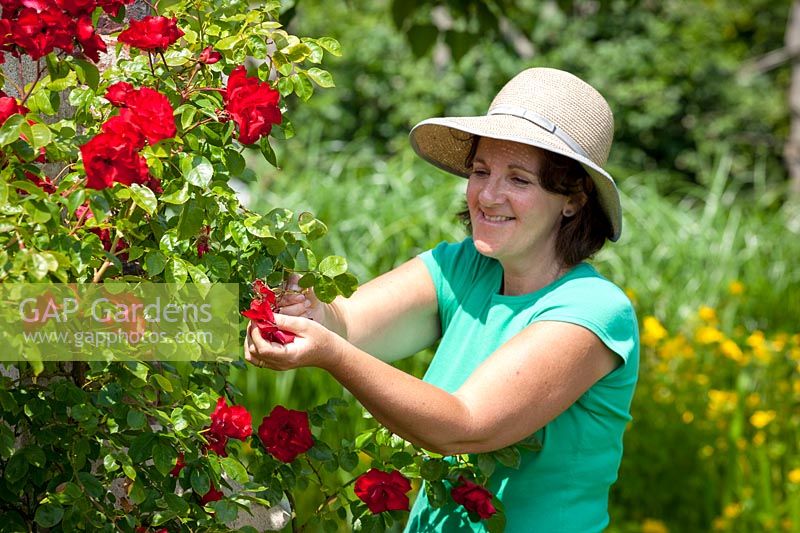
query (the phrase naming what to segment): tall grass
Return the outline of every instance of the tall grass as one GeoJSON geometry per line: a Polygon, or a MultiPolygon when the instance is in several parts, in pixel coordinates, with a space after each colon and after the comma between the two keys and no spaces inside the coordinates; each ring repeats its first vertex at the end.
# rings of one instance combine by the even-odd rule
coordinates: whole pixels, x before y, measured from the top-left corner
{"type": "MultiPolygon", "coordinates": [[[[746,350],[745,339],[758,329],[782,339],[780,332],[797,333],[800,307],[800,212],[778,206],[779,191],[767,188],[757,171],[750,190],[737,189],[729,175],[730,159],[724,155],[705,177],[705,186],[688,186],[680,198],[663,198],[645,174],[628,176],[620,182],[624,216],[622,240],[606,246],[593,261],[600,271],[629,292],[640,318],[653,317],[666,327],[664,338],[644,347],[640,387],[633,405],[634,422],[628,433],[620,483],[612,498],[617,531],[639,531],[641,519],[657,519],[655,528],[669,524],[675,532],[708,529],[714,518],[719,529],[735,531],[776,523],[772,515],[800,514],[800,505],[791,505],[787,497],[800,498],[800,488],[784,490],[787,468],[800,467],[800,458],[772,456],[776,453],[797,453],[800,422],[788,415],[800,404],[800,362],[793,362],[786,347],[782,353],[774,340],[769,363],[732,363],[720,340],[710,344],[694,339],[698,308],[714,309],[713,326],[746,350]],[[786,428],[768,434],[780,444],[768,454],[757,446],[742,448],[742,438],[765,439],[765,432],[754,438],[748,420],[755,408],[787,414],[786,428]],[[705,408],[716,391],[728,392],[737,399],[734,408],[712,419],[705,408]],[[686,340],[695,359],[677,363],[666,359],[670,339],[686,340]],[[781,379],[781,393],[768,393],[772,379],[781,379]],[[770,491],[770,497],[751,497],[756,489],[770,491]],[[762,404],[743,404],[755,394],[762,404]],[[670,474],[668,485],[659,481],[670,474]]],[[[342,254],[362,283],[444,240],[460,240],[465,232],[453,215],[463,207],[464,181],[441,172],[420,161],[408,150],[388,159],[375,159],[366,143],[338,143],[288,141],[279,157],[286,163],[282,171],[253,166],[257,179],[252,185],[253,208],[266,211],[277,204],[298,211],[311,211],[328,225],[330,231],[319,244],[319,254],[342,254]]],[[[278,373],[249,368],[234,378],[257,415],[278,403],[304,409],[346,392],[324,372],[308,369],[278,373]]],[[[354,401],[343,415],[334,438],[350,438],[365,424],[354,401]]],[[[432,354],[430,350],[397,364],[403,369],[420,376],[432,354]]]]}

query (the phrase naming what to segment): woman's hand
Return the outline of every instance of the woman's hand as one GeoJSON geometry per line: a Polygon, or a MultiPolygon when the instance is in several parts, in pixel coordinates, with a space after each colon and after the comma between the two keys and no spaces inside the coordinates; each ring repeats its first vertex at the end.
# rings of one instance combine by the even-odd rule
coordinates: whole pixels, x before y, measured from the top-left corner
{"type": "Polygon", "coordinates": [[[247,334],[244,345],[245,359],[256,366],[268,368],[275,370],[287,370],[295,368],[311,366],[329,369],[341,352],[339,343],[344,342],[339,336],[314,321],[307,318],[274,314],[275,324],[282,330],[294,333],[296,337],[292,343],[282,344],[267,341],[262,336],[257,326],[252,321],[248,325],[247,334]]]}
{"type": "Polygon", "coordinates": [[[312,288],[301,290],[298,284],[299,278],[298,274],[292,274],[284,286],[284,290],[277,299],[276,304],[278,312],[285,315],[308,318],[320,324],[345,338],[346,329],[339,310],[335,303],[327,304],[317,298],[312,288]]]}

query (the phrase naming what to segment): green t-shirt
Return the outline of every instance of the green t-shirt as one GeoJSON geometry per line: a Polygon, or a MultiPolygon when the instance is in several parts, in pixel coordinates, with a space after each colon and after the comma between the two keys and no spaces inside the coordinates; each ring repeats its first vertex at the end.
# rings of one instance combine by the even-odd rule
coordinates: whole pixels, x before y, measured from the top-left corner
{"type": "MultiPolygon", "coordinates": [[[[502,501],[506,512],[508,532],[544,533],[589,532],[602,531],[608,524],[608,491],[616,478],[622,454],[622,436],[630,417],[629,410],[638,374],[639,342],[635,313],[625,293],[586,263],[579,264],[555,282],[533,293],[514,296],[500,294],[503,272],[500,262],[478,254],[470,237],[459,243],[444,243],[420,255],[428,269],[436,287],[443,337],[423,380],[450,392],[456,391],[473,371],[496,349],[531,323],[538,321],[554,321],[574,323],[589,329],[621,359],[622,364],[595,384],[568,409],[536,433],[543,446],[542,451],[524,451],[519,470],[498,466],[487,488],[502,501]]],[[[410,514],[406,531],[485,531],[482,523],[471,523],[464,509],[451,501],[440,509],[431,508],[422,489],[410,514]]]]}

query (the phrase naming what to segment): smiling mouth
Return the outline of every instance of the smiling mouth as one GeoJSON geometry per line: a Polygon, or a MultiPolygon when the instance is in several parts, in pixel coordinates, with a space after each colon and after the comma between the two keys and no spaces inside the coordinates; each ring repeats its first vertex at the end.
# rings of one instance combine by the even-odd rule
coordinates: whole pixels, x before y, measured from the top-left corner
{"type": "Polygon", "coordinates": [[[487,215],[487,214],[481,210],[479,210],[479,217],[484,221],[492,223],[500,223],[509,221],[514,220],[514,217],[498,216],[500,215],[494,216],[487,215]]]}

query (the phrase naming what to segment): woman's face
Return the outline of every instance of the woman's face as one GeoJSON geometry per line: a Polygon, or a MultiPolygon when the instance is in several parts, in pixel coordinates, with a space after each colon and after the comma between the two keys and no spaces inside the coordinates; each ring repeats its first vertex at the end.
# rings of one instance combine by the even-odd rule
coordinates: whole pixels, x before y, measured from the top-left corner
{"type": "Polygon", "coordinates": [[[554,257],[554,245],[562,214],[576,210],[569,197],[549,192],[541,187],[537,178],[542,160],[542,152],[538,148],[510,141],[481,138],[478,145],[467,187],[467,201],[475,246],[481,254],[497,259],[507,267],[517,263],[522,266],[532,264],[537,259],[554,257]]]}

